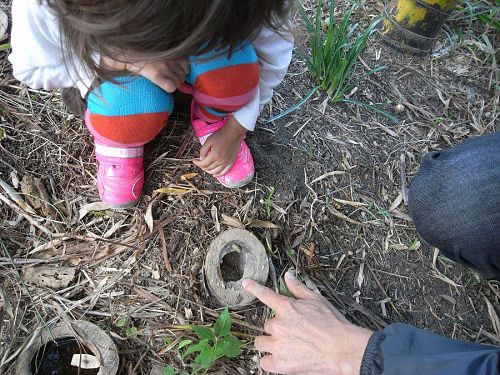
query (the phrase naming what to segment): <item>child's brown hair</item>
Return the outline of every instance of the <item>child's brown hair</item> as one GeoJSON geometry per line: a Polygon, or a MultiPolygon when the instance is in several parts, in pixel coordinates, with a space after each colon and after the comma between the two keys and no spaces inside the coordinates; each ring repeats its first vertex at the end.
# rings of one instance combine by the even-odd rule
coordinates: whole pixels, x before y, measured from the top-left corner
{"type": "Polygon", "coordinates": [[[155,61],[182,58],[216,49],[227,49],[229,53],[242,42],[253,38],[262,26],[266,26],[279,32],[286,26],[286,19],[290,4],[290,0],[45,0],[58,16],[61,27],[63,44],[71,57],[68,61],[81,61],[86,69],[103,79],[109,79],[113,73],[101,66],[95,57],[96,53],[120,61],[126,55],[127,59],[155,61]]]}

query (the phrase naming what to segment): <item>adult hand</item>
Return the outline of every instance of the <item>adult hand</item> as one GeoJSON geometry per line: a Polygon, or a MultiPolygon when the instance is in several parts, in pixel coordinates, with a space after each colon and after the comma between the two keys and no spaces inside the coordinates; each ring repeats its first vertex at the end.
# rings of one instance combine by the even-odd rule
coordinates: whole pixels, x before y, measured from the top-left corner
{"type": "Polygon", "coordinates": [[[182,59],[154,62],[138,62],[128,63],[116,61],[106,57],[102,57],[101,61],[106,66],[111,69],[119,71],[122,70],[128,71],[146,78],[167,92],[172,93],[185,81],[186,77],[190,70],[188,59],[182,59]]]}
{"type": "Polygon", "coordinates": [[[309,289],[298,280],[291,272],[286,272],[285,279],[287,286],[296,299],[289,298],[278,294],[266,287],[252,280],[243,280],[243,286],[245,290],[253,295],[275,311],[276,315],[265,323],[264,328],[265,336],[260,336],[255,339],[255,348],[261,352],[268,353],[260,361],[261,368],[266,371],[284,374],[321,374],[344,375],[359,375],[362,358],[372,331],[356,326],[347,321],[344,316],[329,303],[325,298],[309,289]]]}
{"type": "Polygon", "coordinates": [[[195,165],[201,168],[206,172],[216,177],[222,176],[230,170],[234,163],[240,149],[241,142],[244,138],[247,131],[232,115],[226,123],[223,128],[213,134],[209,137],[201,148],[200,153],[200,159],[192,161],[195,165]]]}

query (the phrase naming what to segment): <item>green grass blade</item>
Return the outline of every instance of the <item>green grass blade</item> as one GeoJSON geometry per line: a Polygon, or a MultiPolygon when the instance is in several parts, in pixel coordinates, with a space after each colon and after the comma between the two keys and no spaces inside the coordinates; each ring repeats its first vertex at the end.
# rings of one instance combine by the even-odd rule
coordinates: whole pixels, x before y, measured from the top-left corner
{"type": "Polygon", "coordinates": [[[269,123],[277,120],[285,116],[301,107],[304,103],[306,103],[313,94],[320,88],[319,86],[315,86],[307,96],[302,99],[296,104],[292,107],[277,115],[269,119],[263,121],[263,123],[269,123]]]}
{"type": "Polygon", "coordinates": [[[400,122],[398,118],[386,111],[376,107],[373,105],[368,104],[364,102],[353,99],[347,99],[345,98],[340,101],[353,104],[366,108],[383,115],[384,116],[388,118],[397,124],[401,123],[400,122]]]}

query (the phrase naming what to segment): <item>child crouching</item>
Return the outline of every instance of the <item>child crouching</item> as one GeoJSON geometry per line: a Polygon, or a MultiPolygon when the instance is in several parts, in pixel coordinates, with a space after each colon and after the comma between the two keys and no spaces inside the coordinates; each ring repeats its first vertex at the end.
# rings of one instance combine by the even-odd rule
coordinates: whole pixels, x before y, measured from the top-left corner
{"type": "Polygon", "coordinates": [[[193,162],[228,188],[242,187],[253,179],[254,171],[252,155],[244,139],[247,132],[253,130],[262,107],[271,99],[274,87],[282,81],[291,59],[293,40],[288,24],[288,1],[244,0],[177,0],[84,0],[13,0],[12,53],[10,57],[16,78],[34,88],[47,89],[77,87],[87,100],[85,123],[94,138],[96,157],[99,164],[97,180],[101,199],[112,207],[125,208],[134,205],[140,198],[144,181],[143,153],[144,144],[154,139],[166,124],[173,107],[172,91],[178,90],[192,95],[191,123],[202,145],[199,158],[193,162]]]}

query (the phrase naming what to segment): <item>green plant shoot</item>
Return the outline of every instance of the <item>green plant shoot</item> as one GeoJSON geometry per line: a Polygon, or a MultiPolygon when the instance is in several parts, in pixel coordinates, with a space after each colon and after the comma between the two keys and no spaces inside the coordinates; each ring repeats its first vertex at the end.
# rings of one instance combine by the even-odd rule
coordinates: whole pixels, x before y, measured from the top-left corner
{"type": "MultiPolygon", "coordinates": [[[[338,20],[334,18],[335,1],[330,2],[329,16],[322,22],[322,14],[323,0],[318,0],[313,19],[311,21],[300,1],[298,4],[308,35],[311,46],[311,53],[305,60],[312,77],[321,89],[325,91],[334,103],[340,101],[353,89],[354,85],[350,77],[354,70],[357,59],[366,46],[369,38],[380,20],[378,19],[374,22],[364,31],[356,34],[357,24],[351,25],[351,15],[358,5],[353,4],[349,10],[342,12],[343,16],[338,20]],[[322,32],[325,27],[327,32],[322,32]]],[[[373,70],[365,75],[369,75],[381,70],[382,66],[373,70]]]]}
{"type": "Polygon", "coordinates": [[[215,362],[222,357],[235,358],[241,354],[244,342],[231,335],[231,330],[232,320],[227,308],[222,311],[213,327],[209,327],[194,325],[191,326],[192,331],[198,336],[199,341],[195,343],[190,343],[183,346],[187,348],[183,355],[184,358],[192,354],[197,354],[194,359],[193,374],[206,373],[215,362]]]}

